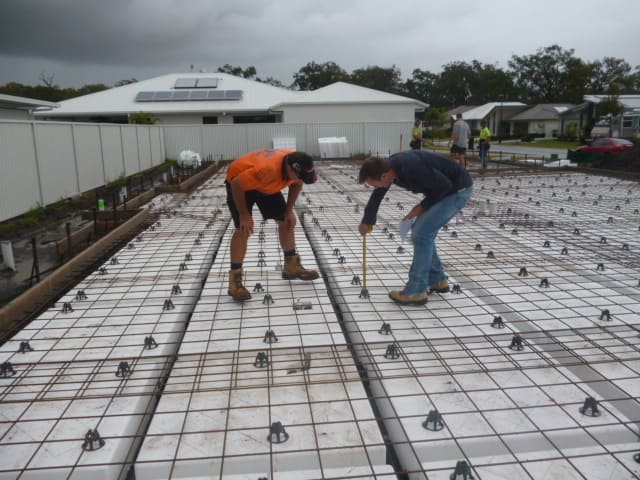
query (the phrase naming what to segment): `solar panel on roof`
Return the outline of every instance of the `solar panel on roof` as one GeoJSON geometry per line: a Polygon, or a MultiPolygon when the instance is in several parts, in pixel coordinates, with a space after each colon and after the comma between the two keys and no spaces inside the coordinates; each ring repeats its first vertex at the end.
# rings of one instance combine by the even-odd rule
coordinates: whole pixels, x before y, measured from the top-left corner
{"type": "Polygon", "coordinates": [[[156,101],[167,101],[171,100],[173,92],[174,91],[156,91],[154,94],[153,100],[156,101]]]}
{"type": "Polygon", "coordinates": [[[230,100],[239,100],[242,98],[243,92],[242,90],[229,90],[225,91],[225,99],[230,100]]]}
{"type": "Polygon", "coordinates": [[[207,90],[191,90],[189,91],[190,95],[189,100],[207,100],[207,96],[208,92],[207,90]]]}
{"type": "Polygon", "coordinates": [[[174,84],[174,88],[194,88],[196,87],[197,79],[195,78],[177,78],[174,84]]]}
{"type": "Polygon", "coordinates": [[[197,83],[196,83],[195,87],[200,88],[216,88],[218,84],[218,78],[208,77],[204,78],[201,78],[197,79],[197,83]]]}
{"type": "Polygon", "coordinates": [[[177,90],[175,91],[174,91],[172,96],[172,100],[176,101],[189,100],[191,90],[177,90]]]}
{"type": "Polygon", "coordinates": [[[137,93],[137,94],[134,101],[139,102],[152,101],[154,93],[153,91],[141,91],[137,93]]]}
{"type": "Polygon", "coordinates": [[[207,96],[207,100],[224,100],[225,96],[225,91],[211,90],[209,90],[207,96]]]}

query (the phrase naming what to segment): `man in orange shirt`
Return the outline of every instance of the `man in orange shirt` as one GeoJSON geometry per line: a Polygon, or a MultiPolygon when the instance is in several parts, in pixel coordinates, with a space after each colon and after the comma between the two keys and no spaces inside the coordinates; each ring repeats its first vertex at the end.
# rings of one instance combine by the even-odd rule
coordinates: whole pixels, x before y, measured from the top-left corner
{"type": "Polygon", "coordinates": [[[254,231],[252,212],[253,205],[257,204],[264,219],[275,219],[279,228],[279,240],[284,253],[284,266],[282,274],[284,279],[314,280],[319,277],[318,272],[306,269],[302,266],[296,250],[294,230],[296,219],[293,208],[304,183],[311,184],[317,180],[312,159],[307,153],[291,150],[258,150],[240,157],[231,163],[228,169],[225,183],[227,191],[227,201],[234,223],[235,228],[231,241],[231,269],[229,273],[229,286],[228,293],[237,301],[249,300],[252,296],[242,283],[242,265],[247,249],[248,238],[254,231]],[[286,202],[281,191],[288,186],[288,193],[286,202]]]}

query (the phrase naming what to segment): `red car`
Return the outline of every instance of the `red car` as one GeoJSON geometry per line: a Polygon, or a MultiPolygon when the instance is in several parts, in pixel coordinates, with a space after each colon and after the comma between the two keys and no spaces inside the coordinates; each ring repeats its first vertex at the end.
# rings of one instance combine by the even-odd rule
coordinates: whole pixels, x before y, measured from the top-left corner
{"type": "Polygon", "coordinates": [[[633,147],[634,144],[628,140],[621,138],[596,138],[588,145],[581,146],[576,148],[577,151],[586,152],[608,153],[610,154],[619,153],[629,148],[633,147]]]}

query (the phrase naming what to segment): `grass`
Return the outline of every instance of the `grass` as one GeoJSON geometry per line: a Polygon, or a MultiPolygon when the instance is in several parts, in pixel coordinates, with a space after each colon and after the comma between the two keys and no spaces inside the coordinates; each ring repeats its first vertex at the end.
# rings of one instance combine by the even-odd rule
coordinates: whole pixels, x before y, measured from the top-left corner
{"type": "Polygon", "coordinates": [[[504,144],[511,146],[542,148],[569,149],[574,149],[581,144],[578,142],[561,141],[552,139],[537,139],[532,142],[509,142],[504,144]]]}

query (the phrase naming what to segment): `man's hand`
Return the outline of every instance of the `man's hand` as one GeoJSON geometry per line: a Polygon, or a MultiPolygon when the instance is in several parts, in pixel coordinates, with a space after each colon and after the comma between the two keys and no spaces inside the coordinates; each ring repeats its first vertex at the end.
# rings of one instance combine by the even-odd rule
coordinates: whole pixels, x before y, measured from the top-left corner
{"type": "Polygon", "coordinates": [[[251,215],[241,215],[240,218],[240,227],[239,227],[242,233],[248,236],[252,235],[253,233],[253,219],[251,215]]]}
{"type": "Polygon", "coordinates": [[[409,213],[404,217],[404,220],[410,219],[415,217],[419,217],[421,214],[425,212],[424,208],[421,204],[417,204],[417,205],[413,207],[409,213]]]}
{"type": "Polygon", "coordinates": [[[359,227],[359,233],[363,236],[364,236],[372,231],[373,227],[372,225],[364,224],[360,224],[359,227]]]}

